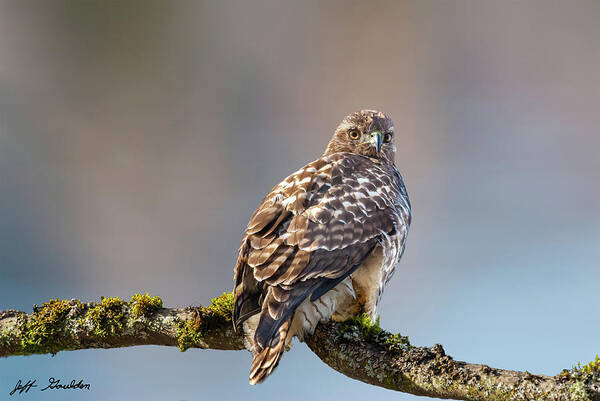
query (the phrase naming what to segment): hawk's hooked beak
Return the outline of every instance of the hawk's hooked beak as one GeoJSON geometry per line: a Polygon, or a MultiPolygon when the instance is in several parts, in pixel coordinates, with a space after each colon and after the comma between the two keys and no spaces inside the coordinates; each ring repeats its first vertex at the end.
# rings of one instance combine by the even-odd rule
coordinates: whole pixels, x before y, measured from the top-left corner
{"type": "Polygon", "coordinates": [[[376,149],[379,154],[382,144],[382,133],[379,131],[372,131],[370,135],[370,142],[372,146],[376,148],[376,149]]]}

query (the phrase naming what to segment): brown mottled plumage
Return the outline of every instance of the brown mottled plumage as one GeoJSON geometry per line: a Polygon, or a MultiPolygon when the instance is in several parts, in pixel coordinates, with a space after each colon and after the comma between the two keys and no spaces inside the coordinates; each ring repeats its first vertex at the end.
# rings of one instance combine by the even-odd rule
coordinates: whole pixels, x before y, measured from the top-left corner
{"type": "Polygon", "coordinates": [[[254,354],[250,375],[251,385],[263,381],[274,369],[294,336],[302,339],[313,332],[319,322],[331,319],[344,319],[361,312],[373,315],[384,285],[390,278],[402,254],[411,216],[410,204],[402,178],[394,163],[395,149],[392,120],[383,113],[370,110],[362,110],[346,117],[337,128],[323,156],[294,173],[271,190],[251,217],[241,243],[234,275],[234,289],[235,303],[233,319],[236,329],[243,325],[248,347],[254,354]]]}

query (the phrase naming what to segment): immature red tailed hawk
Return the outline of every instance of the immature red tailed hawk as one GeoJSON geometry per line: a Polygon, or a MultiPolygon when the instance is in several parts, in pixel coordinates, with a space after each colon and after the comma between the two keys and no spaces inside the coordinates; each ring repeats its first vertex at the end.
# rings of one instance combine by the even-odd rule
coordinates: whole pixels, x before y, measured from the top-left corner
{"type": "Polygon", "coordinates": [[[235,304],[233,318],[236,329],[243,325],[247,346],[254,355],[249,377],[251,384],[262,382],[275,368],[294,336],[302,340],[313,332],[318,323],[330,320],[344,320],[361,312],[374,316],[384,286],[392,275],[404,250],[406,236],[411,218],[411,207],[401,175],[395,164],[394,128],[391,119],[381,112],[363,109],[346,117],[337,128],[323,155],[291,175],[271,190],[251,217],[241,243],[234,274],[234,290],[235,304]]]}

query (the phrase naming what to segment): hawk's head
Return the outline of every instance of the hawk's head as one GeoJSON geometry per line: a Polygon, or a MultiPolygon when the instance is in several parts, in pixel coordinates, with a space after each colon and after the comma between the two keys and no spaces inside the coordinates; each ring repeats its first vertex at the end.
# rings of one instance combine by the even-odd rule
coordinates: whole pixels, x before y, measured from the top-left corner
{"type": "Polygon", "coordinates": [[[394,142],[394,129],[392,120],[382,112],[371,110],[361,110],[345,117],[335,131],[333,136],[327,147],[325,154],[331,154],[339,152],[346,152],[353,153],[393,163],[396,149],[394,142]]]}

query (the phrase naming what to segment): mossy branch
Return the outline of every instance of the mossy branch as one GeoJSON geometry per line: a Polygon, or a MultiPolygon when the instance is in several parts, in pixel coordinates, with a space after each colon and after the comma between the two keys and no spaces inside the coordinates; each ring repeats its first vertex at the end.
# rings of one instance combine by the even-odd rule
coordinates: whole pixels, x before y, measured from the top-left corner
{"type": "MultiPolygon", "coordinates": [[[[308,346],[328,365],[339,372],[366,383],[398,391],[424,396],[461,400],[545,400],[600,401],[600,359],[553,376],[547,376],[492,368],[487,366],[456,361],[445,353],[440,344],[430,347],[413,347],[407,337],[386,332],[377,323],[361,315],[347,322],[322,324],[307,342],[308,346]]],[[[176,346],[183,351],[189,348],[236,350],[244,349],[242,336],[233,330],[231,322],[232,297],[229,293],[213,299],[209,307],[163,308],[161,298],[136,294],[128,302],[115,298],[104,298],[98,303],[83,303],[77,300],[53,300],[38,307],[30,314],[12,310],[0,312],[0,357],[20,355],[55,353],[60,351],[95,348],[113,348],[140,345],[155,345],[176,346]]]]}

